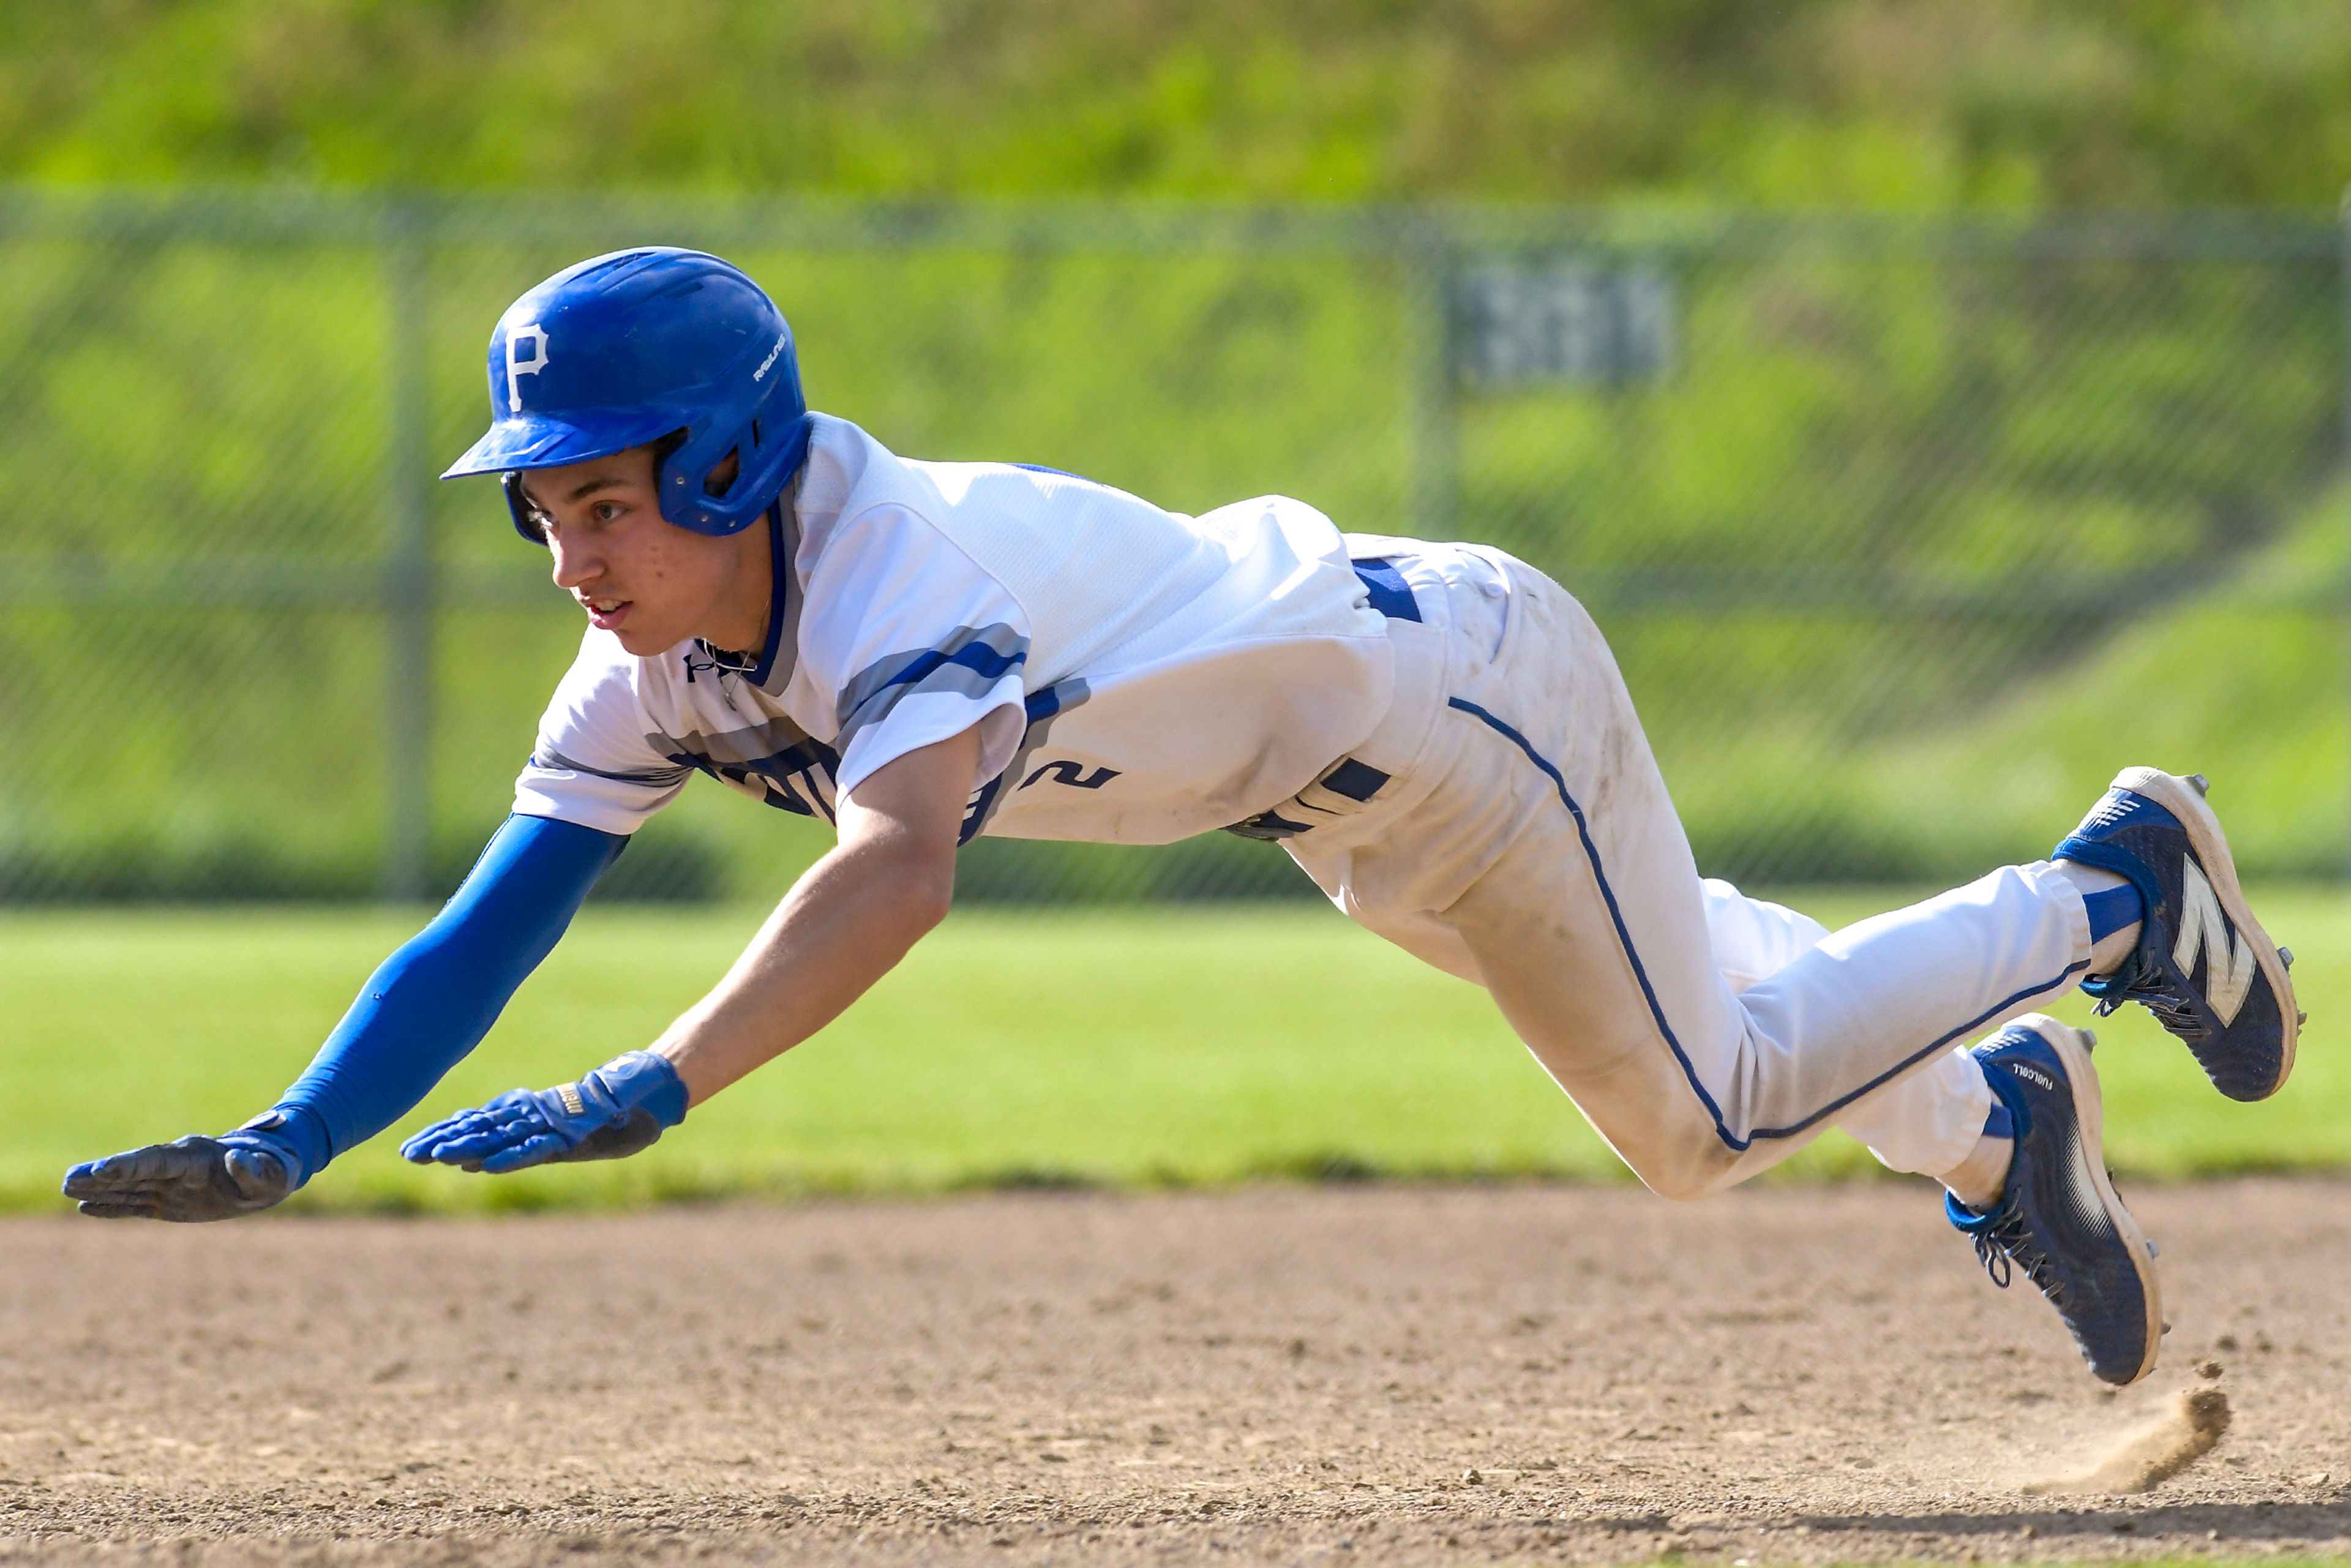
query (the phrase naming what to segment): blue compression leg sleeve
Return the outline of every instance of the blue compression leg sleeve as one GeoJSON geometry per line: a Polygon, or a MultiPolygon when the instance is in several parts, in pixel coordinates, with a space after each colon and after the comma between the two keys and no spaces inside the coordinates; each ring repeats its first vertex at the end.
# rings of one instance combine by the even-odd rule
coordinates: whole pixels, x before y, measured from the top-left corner
{"type": "Polygon", "coordinates": [[[381,964],[305,1072],[277,1103],[284,1134],[293,1139],[303,1155],[305,1180],[328,1162],[381,1131],[419,1103],[439,1080],[480,1041],[512,995],[559,940],[597,880],[628,841],[622,837],[549,819],[516,815],[500,827],[466,880],[431,924],[381,964]]]}

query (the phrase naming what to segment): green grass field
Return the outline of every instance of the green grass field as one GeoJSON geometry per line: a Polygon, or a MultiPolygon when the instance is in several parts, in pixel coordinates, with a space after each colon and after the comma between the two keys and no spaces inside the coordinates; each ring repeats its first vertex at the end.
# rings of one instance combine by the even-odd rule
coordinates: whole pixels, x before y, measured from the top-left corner
{"type": "MultiPolygon", "coordinates": [[[[389,1136],[336,1165],[298,1200],[310,1206],[434,1209],[630,1202],[737,1193],[927,1190],[1008,1183],[1211,1184],[1255,1178],[1362,1176],[1627,1179],[1616,1162],[1517,1043],[1478,990],[1411,961],[1323,908],[959,915],[835,1027],[711,1103],[653,1152],[632,1161],[496,1179],[403,1166],[389,1136]]],[[[11,1134],[0,1154],[0,1204],[50,1208],[60,1172],[72,1161],[188,1131],[225,1129],[265,1107],[301,1067],[375,962],[415,925],[413,913],[309,910],[22,914],[0,917],[0,1042],[11,1134]]],[[[2351,899],[2328,889],[2280,887],[2261,899],[2266,920],[2301,955],[2296,973],[2313,1021],[2294,1082],[2273,1103],[2239,1107],[2214,1095],[2184,1052],[2137,1011],[2101,1026],[2112,1160],[2125,1173],[2162,1176],[2351,1166],[2351,1069],[2328,1048],[2351,981],[2351,899]]],[[[402,1129],[516,1085],[557,1082],[650,1038],[723,971],[762,913],[730,907],[686,913],[590,910],[480,1048],[402,1129]]],[[[1791,1176],[1858,1174],[1876,1167],[1834,1134],[1788,1166],[1791,1176]]],[[[1834,925],[1900,901],[1892,894],[1836,893],[1793,899],[1834,925]]]]}

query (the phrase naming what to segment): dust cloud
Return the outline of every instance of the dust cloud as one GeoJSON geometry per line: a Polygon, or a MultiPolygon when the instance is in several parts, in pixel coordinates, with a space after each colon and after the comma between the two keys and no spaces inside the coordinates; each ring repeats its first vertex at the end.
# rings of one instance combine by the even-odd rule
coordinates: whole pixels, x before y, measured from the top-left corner
{"type": "Polygon", "coordinates": [[[2119,1495],[2147,1491],[2177,1476],[2210,1451],[2231,1427],[2231,1413],[2227,1396],[2219,1387],[2200,1386],[2181,1390],[2154,1418],[2123,1436],[2091,1469],[2080,1474],[2026,1484],[2023,1490],[2033,1495],[2119,1495]]]}

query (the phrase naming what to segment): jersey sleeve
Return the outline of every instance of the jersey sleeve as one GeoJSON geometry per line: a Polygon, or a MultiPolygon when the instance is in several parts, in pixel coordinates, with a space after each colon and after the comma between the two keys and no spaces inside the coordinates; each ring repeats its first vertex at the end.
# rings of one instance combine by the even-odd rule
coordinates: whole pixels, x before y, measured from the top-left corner
{"type": "Polygon", "coordinates": [[[628,836],[678,794],[695,769],[657,749],[635,684],[638,662],[611,640],[591,631],[545,712],[531,757],[517,779],[513,811],[518,815],[549,818],[617,835],[628,836]]]}
{"type": "Polygon", "coordinates": [[[832,700],[839,724],[837,789],[844,797],[893,759],[976,727],[981,731],[980,757],[973,785],[976,789],[1008,766],[1026,727],[1024,680],[1031,637],[1029,618],[1007,588],[925,521],[903,508],[883,505],[844,523],[810,582],[800,635],[802,664],[820,692],[832,700]]]}

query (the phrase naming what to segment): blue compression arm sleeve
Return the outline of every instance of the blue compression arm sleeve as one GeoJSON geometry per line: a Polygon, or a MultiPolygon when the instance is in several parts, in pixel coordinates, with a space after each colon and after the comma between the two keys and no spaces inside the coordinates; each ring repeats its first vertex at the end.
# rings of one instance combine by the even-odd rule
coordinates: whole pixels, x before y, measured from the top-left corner
{"type": "Polygon", "coordinates": [[[305,1180],[331,1159],[379,1133],[413,1107],[482,1039],[517,988],[552,949],[601,874],[626,846],[626,838],[554,820],[517,815],[503,823],[465,881],[432,923],[381,964],[305,1072],[277,1103],[284,1128],[304,1154],[305,1180]]]}

